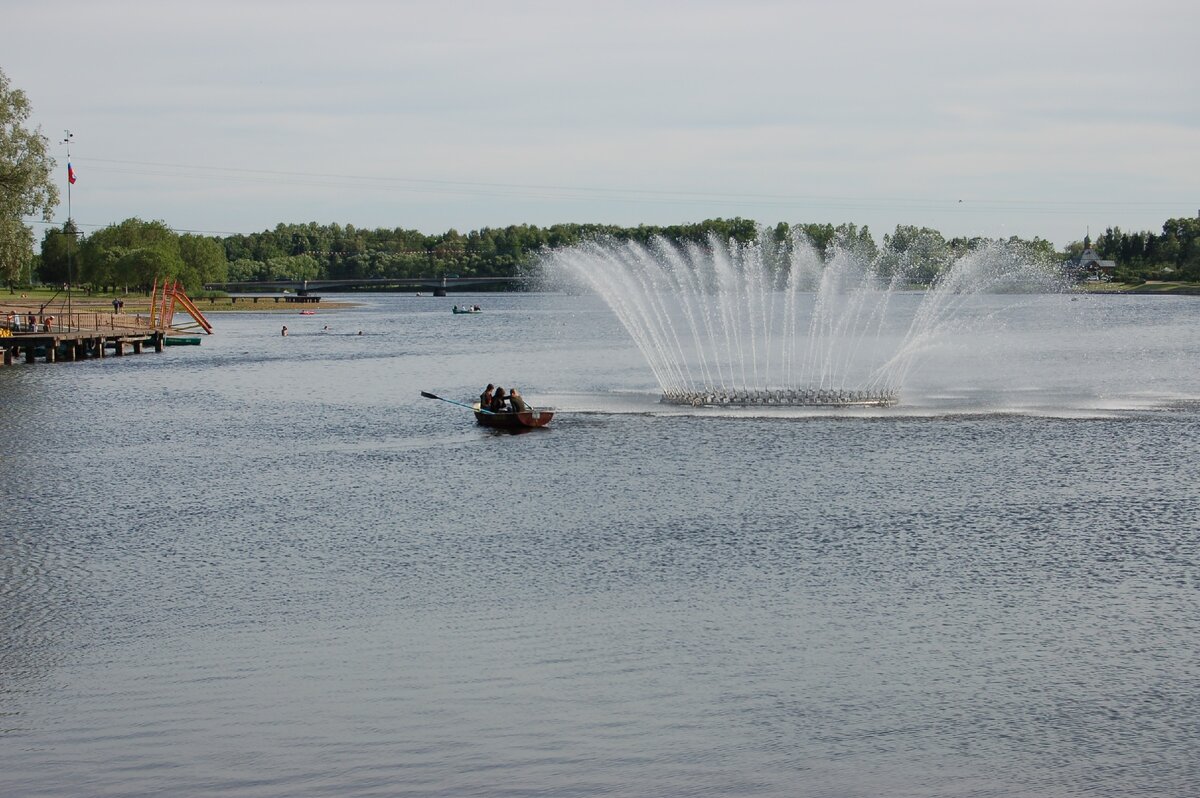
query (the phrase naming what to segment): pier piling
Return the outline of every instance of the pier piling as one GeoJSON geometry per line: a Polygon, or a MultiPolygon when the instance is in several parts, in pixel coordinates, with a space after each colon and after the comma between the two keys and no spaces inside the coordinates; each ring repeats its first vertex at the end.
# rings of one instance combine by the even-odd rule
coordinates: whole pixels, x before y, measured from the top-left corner
{"type": "Polygon", "coordinates": [[[90,358],[102,359],[107,356],[106,349],[111,347],[113,356],[125,356],[127,346],[137,355],[150,348],[159,353],[164,352],[166,331],[149,329],[115,334],[96,330],[85,330],[42,332],[18,332],[0,338],[0,363],[5,366],[12,365],[23,352],[25,363],[32,364],[40,357],[47,363],[84,361],[90,358]]]}

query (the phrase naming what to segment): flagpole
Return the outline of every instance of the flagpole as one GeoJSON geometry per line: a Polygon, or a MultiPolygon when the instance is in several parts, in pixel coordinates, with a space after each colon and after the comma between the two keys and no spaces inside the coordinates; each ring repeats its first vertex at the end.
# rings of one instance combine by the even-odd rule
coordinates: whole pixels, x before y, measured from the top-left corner
{"type": "Polygon", "coordinates": [[[67,330],[71,330],[73,325],[72,304],[73,273],[71,245],[74,235],[71,204],[72,168],[71,164],[70,145],[73,135],[70,130],[65,130],[66,135],[63,141],[67,148],[68,168],[67,190],[68,196],[68,219],[67,226],[68,230],[64,231],[68,233],[67,248],[68,271],[67,294],[67,330]]]}

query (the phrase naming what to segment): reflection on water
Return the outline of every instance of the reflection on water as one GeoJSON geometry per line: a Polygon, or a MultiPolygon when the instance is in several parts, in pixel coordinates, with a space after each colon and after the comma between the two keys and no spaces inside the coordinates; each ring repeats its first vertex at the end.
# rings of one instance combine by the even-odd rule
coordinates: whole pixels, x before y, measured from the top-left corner
{"type": "Polygon", "coordinates": [[[0,794],[446,795],[1188,795],[1200,789],[1194,750],[1200,712],[1198,600],[1200,433],[1196,304],[1116,298],[1023,309],[945,344],[906,385],[904,405],[870,412],[686,412],[657,405],[655,383],[612,319],[589,298],[534,295],[479,298],[484,314],[452,317],[448,300],[384,297],[352,310],[290,320],[287,339],[272,314],[223,315],[202,348],[87,363],[0,369],[0,473],[9,489],[0,534],[0,794]],[[515,438],[476,429],[468,412],[418,396],[418,391],[468,399],[486,382],[516,382],[528,398],[561,407],[551,428],[515,438]]]}

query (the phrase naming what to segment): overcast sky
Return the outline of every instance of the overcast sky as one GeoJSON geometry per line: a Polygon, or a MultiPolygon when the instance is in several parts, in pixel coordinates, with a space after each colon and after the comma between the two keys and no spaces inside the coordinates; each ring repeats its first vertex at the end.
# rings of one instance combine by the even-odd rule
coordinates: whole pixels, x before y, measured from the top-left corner
{"type": "Polygon", "coordinates": [[[1200,205],[1200,4],[1193,1],[1009,2],[842,0],[835,2],[621,2],[455,2],[273,2],[238,0],[133,2],[0,0],[0,68],[27,96],[60,167],[66,216],[64,129],[74,132],[72,214],[85,231],[133,216],[164,221],[176,229],[225,233],[264,230],[282,222],[333,222],[438,232],[525,223],[581,222],[666,224],[738,216],[765,222],[853,222],[870,225],[878,240],[898,224],[925,225],[951,235],[1044,237],[1060,245],[1116,224],[1127,230],[1159,230],[1166,218],[1196,215],[1200,205]]]}

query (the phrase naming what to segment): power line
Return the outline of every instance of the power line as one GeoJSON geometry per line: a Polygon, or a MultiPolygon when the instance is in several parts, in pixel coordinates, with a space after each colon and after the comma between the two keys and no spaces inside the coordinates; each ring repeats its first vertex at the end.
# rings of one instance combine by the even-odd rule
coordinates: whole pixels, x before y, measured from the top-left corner
{"type": "MultiPolygon", "coordinates": [[[[245,233],[230,231],[218,231],[177,228],[163,225],[170,232],[203,235],[221,235],[225,236],[246,235],[245,233]]],[[[47,221],[39,219],[22,219],[21,221],[26,224],[58,228],[63,226],[62,222],[47,221]]],[[[97,229],[112,227],[117,223],[102,224],[98,223],[86,223],[71,219],[70,223],[75,227],[79,228],[83,227],[97,229]]]]}
{"type": "MultiPolygon", "coordinates": [[[[94,170],[161,178],[213,180],[230,183],[307,185],[322,188],[343,188],[394,191],[427,195],[432,192],[448,195],[507,198],[519,195],[527,199],[561,202],[618,201],[628,204],[670,203],[697,207],[719,203],[726,206],[788,209],[793,214],[814,206],[822,212],[931,212],[943,214],[962,214],[1030,212],[1051,216],[1076,216],[1124,208],[1148,210],[1178,208],[1179,202],[1080,200],[1065,201],[992,198],[962,198],[953,200],[913,197],[869,197],[865,196],[761,194],[688,190],[667,190],[473,181],[259,169],[121,159],[90,158],[80,160],[94,170]]],[[[247,235],[240,231],[169,228],[175,233],[218,236],[247,235]]],[[[112,225],[73,221],[76,227],[96,229],[112,225]]],[[[27,224],[54,225],[62,224],[28,219],[27,224]]]]}
{"type": "Polygon", "coordinates": [[[839,210],[893,209],[897,206],[907,206],[911,210],[931,210],[966,213],[994,210],[1028,210],[1054,213],[1069,212],[1081,207],[1092,209],[1135,207],[1147,209],[1177,207],[1179,202],[1124,200],[1046,200],[995,198],[870,197],[866,196],[751,193],[673,189],[656,189],[467,181],[424,178],[273,170],[113,159],[91,158],[80,161],[106,171],[154,177],[217,179],[236,182],[277,183],[322,187],[369,188],[412,192],[436,189],[445,193],[475,196],[510,197],[515,190],[532,199],[575,200],[619,199],[626,202],[719,202],[776,206],[819,203],[824,207],[839,210]],[[139,169],[108,168],[102,164],[143,167],[139,169]],[[198,174],[160,170],[189,170],[198,174]]]}

